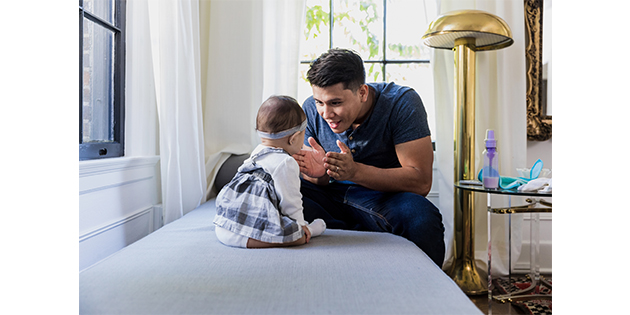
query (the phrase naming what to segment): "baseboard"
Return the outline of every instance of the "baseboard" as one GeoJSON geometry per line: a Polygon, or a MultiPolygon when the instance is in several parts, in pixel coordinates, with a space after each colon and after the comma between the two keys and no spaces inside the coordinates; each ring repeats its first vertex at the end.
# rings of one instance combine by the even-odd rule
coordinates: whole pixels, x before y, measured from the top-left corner
{"type": "Polygon", "coordinates": [[[156,205],[138,211],[118,221],[93,230],[84,234],[79,237],[79,267],[80,271],[85,269],[113,254],[119,250],[133,243],[151,233],[161,226],[161,205],[156,205]],[[160,219],[156,222],[156,216],[160,219]]]}
{"type": "MultiPolygon", "coordinates": [[[[547,274],[552,274],[552,243],[549,241],[541,241],[540,246],[539,259],[540,273],[547,274]]],[[[528,240],[522,243],[521,252],[520,256],[518,260],[513,267],[513,271],[517,273],[528,273],[530,270],[530,244],[528,240]]]]}
{"type": "MultiPolygon", "coordinates": [[[[540,213],[539,232],[539,257],[540,273],[552,273],[552,213],[540,213]]],[[[523,218],[522,231],[522,244],[520,256],[514,265],[513,270],[518,273],[529,272],[530,268],[530,226],[532,223],[531,215],[525,214],[523,218]]]]}
{"type": "MultiPolygon", "coordinates": [[[[539,262],[539,272],[545,274],[552,274],[552,251],[551,226],[551,214],[543,213],[540,217],[539,262]]],[[[529,216],[525,216],[523,222],[521,232],[522,232],[520,254],[517,258],[513,252],[512,267],[512,273],[530,273],[530,226],[531,221],[529,216]]],[[[475,256],[478,264],[483,270],[487,270],[487,250],[475,250],[475,256]]],[[[507,240],[505,245],[497,248],[493,247],[493,254],[495,250],[502,253],[504,270],[507,270],[508,261],[507,260],[507,240]]],[[[493,246],[497,245],[493,241],[493,246]]],[[[493,273],[496,271],[494,267],[493,273]]]]}
{"type": "Polygon", "coordinates": [[[162,204],[158,204],[153,207],[154,209],[153,214],[154,226],[154,230],[156,230],[160,228],[164,225],[163,214],[163,208],[162,204]]]}

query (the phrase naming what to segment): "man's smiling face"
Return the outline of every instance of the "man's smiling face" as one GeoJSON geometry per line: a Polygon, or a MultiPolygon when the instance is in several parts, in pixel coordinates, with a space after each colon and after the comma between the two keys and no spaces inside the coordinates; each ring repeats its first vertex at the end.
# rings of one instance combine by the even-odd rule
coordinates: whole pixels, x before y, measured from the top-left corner
{"type": "Polygon", "coordinates": [[[343,83],[339,83],[331,86],[325,87],[312,86],[313,95],[318,113],[329,125],[333,132],[338,133],[344,132],[354,124],[358,124],[363,117],[361,117],[364,99],[367,92],[367,86],[363,85],[354,93],[349,89],[344,89],[343,83]]]}

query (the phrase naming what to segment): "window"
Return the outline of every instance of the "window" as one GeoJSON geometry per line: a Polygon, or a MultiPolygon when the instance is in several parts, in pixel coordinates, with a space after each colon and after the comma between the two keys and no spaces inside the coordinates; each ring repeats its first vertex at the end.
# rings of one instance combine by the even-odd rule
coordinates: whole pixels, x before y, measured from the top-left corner
{"type": "Polygon", "coordinates": [[[125,32],[125,0],[79,0],[79,141],[79,160],[124,156],[123,136],[124,118],[125,32]]]}
{"type": "Polygon", "coordinates": [[[324,52],[333,47],[352,49],[361,55],[365,63],[366,82],[392,82],[414,88],[421,96],[428,115],[430,129],[435,135],[434,97],[432,72],[430,68],[430,48],[423,44],[421,38],[431,21],[435,18],[437,13],[435,0],[306,0],[306,27],[301,43],[298,100],[303,101],[313,93],[306,78],[306,74],[312,61],[324,52]]]}

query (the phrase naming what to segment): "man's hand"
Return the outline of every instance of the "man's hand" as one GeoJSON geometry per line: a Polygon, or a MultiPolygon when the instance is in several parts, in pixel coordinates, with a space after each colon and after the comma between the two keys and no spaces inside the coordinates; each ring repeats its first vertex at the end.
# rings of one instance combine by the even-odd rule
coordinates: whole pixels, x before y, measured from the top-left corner
{"type": "Polygon", "coordinates": [[[292,156],[298,163],[301,173],[307,176],[314,178],[320,178],[326,174],[326,169],[324,166],[324,158],[326,154],[324,150],[316,141],[313,137],[309,137],[308,141],[311,147],[306,146],[298,153],[292,156]]]}
{"type": "Polygon", "coordinates": [[[353,159],[352,155],[349,148],[345,144],[338,139],[336,143],[341,151],[341,153],[331,152],[326,153],[326,156],[324,160],[324,166],[327,170],[328,175],[336,180],[351,180],[354,176],[357,171],[357,165],[353,159]]]}

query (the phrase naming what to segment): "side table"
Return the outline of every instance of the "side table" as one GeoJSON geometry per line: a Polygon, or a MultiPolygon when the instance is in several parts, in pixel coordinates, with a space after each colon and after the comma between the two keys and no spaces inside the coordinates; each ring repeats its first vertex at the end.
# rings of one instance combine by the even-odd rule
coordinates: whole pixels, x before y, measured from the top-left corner
{"type": "Polygon", "coordinates": [[[544,285],[551,288],[551,284],[540,276],[540,269],[539,256],[540,248],[539,229],[540,213],[552,213],[552,203],[542,199],[542,197],[552,197],[552,193],[525,192],[521,192],[515,189],[511,190],[495,189],[487,189],[480,185],[472,185],[457,183],[454,185],[461,189],[487,194],[488,244],[488,306],[489,314],[491,314],[491,304],[493,299],[502,303],[516,301],[520,301],[534,299],[551,299],[551,295],[539,295],[538,292],[539,285],[544,285]],[[508,273],[511,278],[511,214],[522,214],[531,212],[532,222],[530,226],[530,272],[528,276],[532,281],[528,288],[508,294],[492,296],[491,253],[491,230],[492,214],[509,214],[509,252],[508,256],[509,262],[509,268],[508,273]],[[508,196],[508,207],[493,208],[491,204],[491,195],[500,194],[508,196]],[[527,204],[518,206],[511,206],[511,196],[518,196],[531,197],[526,199],[527,204]]]}

